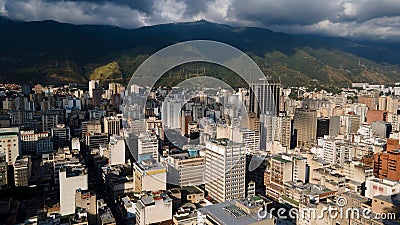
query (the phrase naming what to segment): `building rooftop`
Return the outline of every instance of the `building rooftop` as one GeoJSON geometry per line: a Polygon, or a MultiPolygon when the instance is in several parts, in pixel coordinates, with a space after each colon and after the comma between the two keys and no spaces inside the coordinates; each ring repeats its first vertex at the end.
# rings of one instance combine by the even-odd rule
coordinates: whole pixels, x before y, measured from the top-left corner
{"type": "Polygon", "coordinates": [[[385,202],[394,204],[395,205],[400,205],[400,194],[397,194],[389,196],[380,195],[373,197],[375,198],[385,202]]]}
{"type": "Polygon", "coordinates": [[[256,223],[260,221],[259,220],[257,213],[253,214],[248,214],[243,210],[235,205],[235,200],[232,201],[219,203],[207,206],[204,207],[199,209],[199,212],[204,215],[206,215],[206,214],[215,220],[219,221],[222,224],[243,224],[243,225],[256,223]]]}

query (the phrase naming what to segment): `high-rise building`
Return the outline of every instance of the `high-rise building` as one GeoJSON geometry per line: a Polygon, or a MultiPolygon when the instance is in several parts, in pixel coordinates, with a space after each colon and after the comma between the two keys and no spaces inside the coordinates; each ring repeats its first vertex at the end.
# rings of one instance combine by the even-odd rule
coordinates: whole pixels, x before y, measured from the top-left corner
{"type": "Polygon", "coordinates": [[[374,156],[374,176],[381,179],[385,179],[384,178],[395,181],[400,181],[400,150],[396,148],[396,150],[386,152],[376,153],[374,156]]]}
{"type": "Polygon", "coordinates": [[[80,167],[63,167],[59,172],[60,197],[60,213],[62,216],[66,215],[75,214],[75,207],[76,201],[75,194],[78,189],[84,190],[88,190],[88,176],[87,172],[84,168],[80,167]]]}
{"type": "Polygon", "coordinates": [[[244,144],[249,152],[257,152],[260,148],[260,137],[257,132],[251,130],[246,128],[240,127],[233,127],[232,131],[232,135],[230,139],[234,142],[244,144]]]}
{"type": "Polygon", "coordinates": [[[139,163],[134,164],[134,192],[151,191],[166,190],[167,177],[167,173],[166,169],[162,164],[158,163],[154,160],[150,159],[151,160],[144,160],[139,163]]]}
{"type": "Polygon", "coordinates": [[[91,120],[82,122],[82,136],[83,138],[86,134],[95,133],[101,133],[101,125],[100,120],[96,120],[95,119],[91,120]]]}
{"type": "Polygon", "coordinates": [[[51,128],[51,132],[53,140],[54,146],[56,148],[68,146],[70,145],[71,134],[70,133],[70,128],[64,124],[59,124],[55,127],[51,128]]]}
{"type": "Polygon", "coordinates": [[[335,136],[339,134],[340,134],[340,116],[332,116],[331,118],[330,116],[329,123],[329,135],[331,136],[335,136]]]}
{"type": "Polygon", "coordinates": [[[279,82],[275,82],[267,79],[263,79],[256,82],[250,84],[250,111],[259,114],[263,114],[278,115],[280,107],[281,85],[279,82]]]}
{"type": "Polygon", "coordinates": [[[125,162],[125,142],[123,138],[120,136],[114,135],[110,137],[110,141],[108,145],[108,149],[110,153],[109,156],[110,161],[110,165],[115,165],[124,164],[125,162]]]}
{"type": "Polygon", "coordinates": [[[317,123],[317,111],[315,110],[303,109],[296,109],[294,117],[294,123],[293,125],[295,130],[297,130],[297,147],[304,148],[310,148],[314,143],[316,139],[317,123]]]}
{"type": "Polygon", "coordinates": [[[21,150],[23,154],[38,155],[40,155],[44,153],[49,153],[53,151],[53,142],[49,134],[49,132],[43,132],[35,133],[34,130],[24,130],[26,131],[21,131],[21,150]]]}
{"type": "Polygon", "coordinates": [[[205,188],[209,195],[216,200],[220,202],[246,197],[245,188],[246,158],[246,149],[244,145],[232,142],[226,139],[220,139],[218,140],[213,140],[210,142],[206,142],[206,151],[205,188]]]}
{"type": "Polygon", "coordinates": [[[20,146],[19,128],[17,127],[13,127],[11,128],[1,128],[0,131],[0,152],[4,153],[6,156],[6,161],[8,165],[10,165],[14,164],[18,156],[21,155],[20,146]]]}
{"type": "Polygon", "coordinates": [[[320,138],[326,136],[324,135],[329,135],[329,130],[330,120],[326,118],[318,118],[317,121],[317,138],[320,138]]]}
{"type": "Polygon", "coordinates": [[[85,143],[88,150],[90,150],[94,149],[99,148],[100,145],[107,145],[108,143],[108,135],[103,133],[99,133],[101,134],[86,134],[86,141],[85,143]]]}
{"type": "Polygon", "coordinates": [[[387,121],[387,111],[379,110],[368,110],[366,120],[366,122],[371,124],[372,123],[378,121],[387,121]]]}
{"type": "Polygon", "coordinates": [[[156,135],[148,133],[142,133],[138,135],[133,135],[134,137],[134,142],[136,142],[134,145],[132,152],[133,157],[138,161],[136,162],[141,162],[142,160],[153,159],[158,161],[158,154],[159,156],[158,149],[159,151],[158,139],[156,135]]]}
{"type": "Polygon", "coordinates": [[[205,158],[200,156],[196,153],[193,153],[193,151],[198,151],[198,149],[189,149],[189,153],[176,154],[168,156],[168,168],[167,179],[169,184],[178,185],[182,187],[205,184],[204,183],[205,158]]]}
{"type": "Polygon", "coordinates": [[[118,135],[120,134],[121,124],[121,118],[113,116],[111,117],[104,117],[104,133],[108,134],[109,135],[118,135]]]}
{"type": "Polygon", "coordinates": [[[25,187],[29,186],[29,180],[31,176],[32,169],[32,165],[31,158],[28,154],[24,156],[19,156],[16,161],[14,165],[14,183],[16,187],[25,187]]]}
{"type": "Polygon", "coordinates": [[[145,195],[141,197],[136,204],[136,224],[140,225],[155,224],[172,224],[172,211],[173,205],[172,200],[167,194],[159,192],[153,192],[145,195]]]}
{"type": "Polygon", "coordinates": [[[90,80],[89,83],[89,95],[92,99],[93,97],[93,89],[95,89],[99,87],[99,80],[90,80]]]}

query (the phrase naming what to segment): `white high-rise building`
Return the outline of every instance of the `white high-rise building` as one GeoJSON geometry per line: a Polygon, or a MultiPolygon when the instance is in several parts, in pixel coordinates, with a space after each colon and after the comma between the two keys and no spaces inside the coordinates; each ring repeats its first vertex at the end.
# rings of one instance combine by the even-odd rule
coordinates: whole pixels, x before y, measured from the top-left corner
{"type": "Polygon", "coordinates": [[[124,164],[125,162],[125,142],[123,138],[120,136],[114,135],[110,137],[110,141],[108,147],[108,148],[110,152],[109,156],[110,158],[110,165],[115,165],[124,164]]]}
{"type": "Polygon", "coordinates": [[[231,141],[238,143],[244,143],[248,151],[253,153],[258,151],[260,148],[260,137],[258,133],[258,132],[250,130],[246,128],[240,127],[234,127],[232,131],[232,136],[231,141]]]}
{"type": "Polygon", "coordinates": [[[75,194],[77,189],[86,190],[88,189],[88,176],[87,172],[84,168],[80,167],[66,167],[61,169],[59,173],[60,195],[60,213],[62,216],[66,215],[75,214],[75,194]]]}
{"type": "Polygon", "coordinates": [[[211,197],[220,202],[222,202],[234,199],[243,198],[246,196],[245,189],[246,158],[246,149],[244,145],[232,142],[226,139],[221,139],[219,140],[213,140],[210,142],[206,142],[206,158],[205,181],[205,188],[211,197]]]}
{"type": "Polygon", "coordinates": [[[89,95],[92,99],[93,97],[93,89],[95,89],[99,87],[99,80],[90,80],[89,83],[89,95]]]}
{"type": "Polygon", "coordinates": [[[337,160],[337,156],[336,141],[334,137],[326,137],[323,141],[323,160],[330,164],[335,164],[337,160]]]}
{"type": "Polygon", "coordinates": [[[14,127],[10,128],[1,128],[0,131],[0,152],[4,153],[6,156],[6,161],[8,165],[13,165],[15,162],[18,156],[21,155],[20,147],[20,143],[19,128],[17,127],[14,127]]]}
{"type": "Polygon", "coordinates": [[[184,101],[171,99],[167,100],[162,103],[162,118],[163,124],[169,128],[170,129],[179,129],[180,127],[181,110],[184,105],[184,101]]]}

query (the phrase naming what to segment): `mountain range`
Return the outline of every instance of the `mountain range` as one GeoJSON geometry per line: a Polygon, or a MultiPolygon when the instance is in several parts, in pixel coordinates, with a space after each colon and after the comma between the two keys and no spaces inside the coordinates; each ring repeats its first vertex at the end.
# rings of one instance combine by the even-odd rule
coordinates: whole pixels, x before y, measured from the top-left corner
{"type": "MultiPolygon", "coordinates": [[[[359,41],[342,38],[313,35],[291,35],[262,28],[248,27],[236,27],[208,22],[203,20],[194,22],[166,24],[144,27],[136,29],[123,29],[118,27],[95,25],[78,25],[66,24],[53,21],[27,22],[13,21],[0,17],[0,82],[27,83],[62,84],[74,82],[84,86],[89,79],[100,79],[104,82],[118,81],[126,83],[137,67],[142,62],[151,54],[165,47],[178,42],[201,39],[219,41],[236,47],[250,55],[267,75],[275,79],[280,79],[284,85],[302,85],[312,83],[337,86],[345,86],[353,82],[364,82],[388,84],[400,81],[400,43],[377,41],[359,41]]],[[[225,81],[236,79],[235,74],[227,69],[214,65],[197,64],[184,65],[185,71],[206,70],[208,75],[212,75],[220,78],[225,81]]],[[[176,74],[179,80],[182,75],[182,68],[176,68],[170,72],[176,74]]],[[[171,78],[163,84],[171,85],[171,78]]]]}

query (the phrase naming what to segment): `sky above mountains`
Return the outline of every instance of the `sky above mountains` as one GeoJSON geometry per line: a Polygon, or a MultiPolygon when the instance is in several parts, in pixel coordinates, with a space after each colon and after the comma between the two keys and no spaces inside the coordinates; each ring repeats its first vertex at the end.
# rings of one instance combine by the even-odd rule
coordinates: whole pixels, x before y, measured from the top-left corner
{"type": "Polygon", "coordinates": [[[288,33],[306,33],[345,37],[358,39],[387,40],[400,41],[400,0],[111,0],[0,0],[0,15],[11,19],[27,21],[53,20],[66,23],[79,24],[113,25],[125,28],[134,28],[165,23],[186,22],[204,19],[212,22],[228,24],[235,26],[251,26],[267,28],[288,33]]]}

